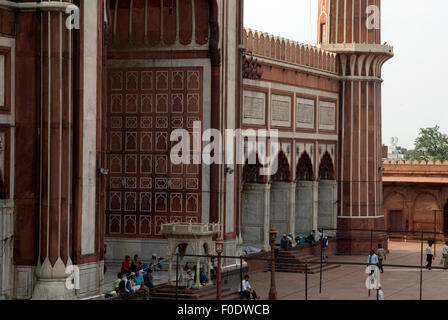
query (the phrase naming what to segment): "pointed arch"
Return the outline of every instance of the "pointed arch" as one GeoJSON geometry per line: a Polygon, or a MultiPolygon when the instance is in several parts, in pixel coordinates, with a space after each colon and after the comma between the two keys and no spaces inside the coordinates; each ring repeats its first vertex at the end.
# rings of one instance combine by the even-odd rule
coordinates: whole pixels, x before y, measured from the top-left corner
{"type": "Polygon", "coordinates": [[[258,153],[256,156],[256,163],[254,164],[249,164],[249,160],[251,157],[247,159],[243,168],[243,183],[257,183],[261,184],[265,183],[265,179],[264,177],[260,175],[260,169],[263,167],[259,160],[258,153]]]}
{"type": "Polygon", "coordinates": [[[289,162],[284,152],[280,151],[277,157],[278,168],[276,173],[272,176],[272,181],[275,182],[290,182],[291,180],[291,172],[289,162]]]}
{"type": "Polygon", "coordinates": [[[322,180],[335,180],[334,168],[333,161],[327,150],[321,160],[319,168],[319,179],[322,180]]]}
{"type": "Polygon", "coordinates": [[[305,150],[300,158],[296,168],[296,180],[299,181],[313,181],[313,175],[314,177],[313,171],[313,167],[311,159],[306,151],[305,150]]]}

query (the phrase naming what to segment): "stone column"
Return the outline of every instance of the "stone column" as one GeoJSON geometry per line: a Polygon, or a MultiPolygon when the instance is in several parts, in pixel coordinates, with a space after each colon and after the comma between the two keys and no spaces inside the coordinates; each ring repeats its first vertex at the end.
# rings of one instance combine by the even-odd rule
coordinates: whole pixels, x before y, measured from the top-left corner
{"type": "Polygon", "coordinates": [[[295,198],[296,188],[296,184],[295,182],[291,182],[290,184],[289,182],[289,232],[295,235],[296,232],[295,227],[295,204],[296,196],[295,198]]]}
{"type": "Polygon", "coordinates": [[[179,283],[183,281],[184,279],[184,272],[183,267],[184,257],[183,255],[179,257],[179,264],[177,264],[178,274],[179,278],[178,281],[179,283]],[[180,270],[179,268],[180,266],[180,270]]]}
{"type": "Polygon", "coordinates": [[[207,258],[207,273],[208,283],[211,283],[211,272],[210,268],[211,262],[211,258],[207,258]]]}
{"type": "Polygon", "coordinates": [[[313,194],[312,198],[313,200],[313,225],[312,223],[313,228],[316,232],[316,235],[318,235],[319,221],[318,222],[319,200],[319,183],[318,181],[314,181],[312,182],[313,194]]]}
{"type": "MultiPolygon", "coordinates": [[[[333,180],[320,180],[318,188],[318,226],[322,228],[329,228],[334,229],[336,228],[337,212],[337,182],[333,180]]],[[[334,236],[336,232],[332,230],[330,231],[325,231],[326,235],[334,236]]]]}
{"type": "Polygon", "coordinates": [[[303,236],[309,235],[311,231],[314,227],[314,210],[313,193],[314,195],[313,186],[313,182],[309,181],[297,181],[296,185],[295,196],[295,232],[303,236]]]}
{"type": "Polygon", "coordinates": [[[242,193],[242,230],[243,244],[260,248],[265,250],[269,250],[270,208],[270,192],[271,184],[245,184],[242,193]]]}
{"type": "Polygon", "coordinates": [[[290,210],[293,209],[292,202],[295,202],[294,192],[295,188],[295,183],[283,182],[273,182],[271,186],[270,193],[270,226],[276,226],[280,238],[282,234],[287,234],[288,232],[292,232],[291,229],[294,229],[294,224],[293,220],[294,212],[290,210]]]}
{"type": "Polygon", "coordinates": [[[270,197],[271,185],[269,184],[265,184],[264,186],[263,184],[264,190],[263,194],[264,206],[264,237],[264,250],[266,251],[270,250],[270,226],[271,228],[270,221],[271,220],[270,213],[270,197]]]}
{"type": "Polygon", "coordinates": [[[201,288],[200,277],[200,262],[201,262],[199,257],[197,258],[196,259],[196,280],[195,287],[196,289],[200,289],[201,288]]]}
{"type": "Polygon", "coordinates": [[[72,201],[71,197],[72,185],[72,176],[71,159],[73,154],[72,123],[73,116],[71,95],[72,85],[71,79],[72,53],[72,31],[65,27],[65,13],[56,11],[42,11],[40,15],[42,44],[41,85],[40,136],[36,137],[40,140],[40,181],[39,236],[39,256],[37,268],[37,282],[34,288],[32,300],[76,299],[75,290],[68,288],[65,281],[70,275],[66,273],[67,267],[72,265],[71,221],[72,201]]]}

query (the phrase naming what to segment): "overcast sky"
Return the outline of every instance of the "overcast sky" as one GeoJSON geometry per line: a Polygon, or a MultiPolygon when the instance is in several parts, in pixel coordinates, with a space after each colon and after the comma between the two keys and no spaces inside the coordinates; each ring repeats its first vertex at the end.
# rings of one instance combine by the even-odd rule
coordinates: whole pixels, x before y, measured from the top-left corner
{"type": "MultiPolygon", "coordinates": [[[[382,0],[382,41],[394,46],[395,57],[386,63],[383,69],[383,131],[383,143],[389,145],[392,137],[399,137],[398,145],[409,148],[413,147],[420,128],[439,125],[444,133],[448,133],[448,113],[447,98],[443,96],[448,93],[448,38],[445,23],[448,10],[448,0],[427,0],[423,2],[415,0],[382,0]]],[[[266,32],[304,43],[316,44],[317,16],[317,0],[245,0],[245,27],[266,32]]]]}

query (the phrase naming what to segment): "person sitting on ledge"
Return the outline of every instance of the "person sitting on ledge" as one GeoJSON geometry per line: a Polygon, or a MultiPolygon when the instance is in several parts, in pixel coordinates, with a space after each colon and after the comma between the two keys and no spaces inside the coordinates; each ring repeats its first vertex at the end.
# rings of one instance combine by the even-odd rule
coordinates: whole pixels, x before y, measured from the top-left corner
{"type": "Polygon", "coordinates": [[[124,289],[126,293],[131,294],[129,293],[134,293],[134,290],[132,286],[132,283],[128,278],[126,274],[123,274],[123,279],[121,283],[120,281],[120,286],[123,281],[124,285],[124,289]]]}
{"type": "Polygon", "coordinates": [[[152,260],[151,264],[153,271],[161,271],[163,267],[163,258],[157,258],[157,254],[154,253],[152,256],[152,260]]]}
{"type": "Polygon", "coordinates": [[[123,280],[119,283],[119,285],[117,289],[117,293],[119,297],[123,298],[127,297],[130,293],[127,291],[126,286],[126,282],[127,281],[123,280]]]}
{"type": "Polygon", "coordinates": [[[131,285],[133,292],[135,292],[139,290],[141,286],[136,283],[135,278],[136,274],[133,272],[132,271],[129,277],[129,281],[131,284],[131,285]]]}
{"type": "Polygon", "coordinates": [[[122,263],[121,272],[125,274],[126,274],[130,273],[131,269],[131,267],[130,256],[127,255],[122,263]]]}
{"type": "Polygon", "coordinates": [[[152,271],[149,267],[147,270],[147,272],[143,277],[144,281],[144,285],[149,288],[151,289],[154,288],[152,273],[152,271]]]}
{"type": "Polygon", "coordinates": [[[148,300],[150,299],[150,291],[149,287],[146,287],[144,283],[143,270],[141,270],[137,272],[134,279],[136,285],[140,287],[138,290],[139,291],[143,291],[145,294],[145,299],[148,300]]]}
{"type": "Polygon", "coordinates": [[[286,234],[283,234],[283,235],[280,242],[280,246],[282,249],[286,249],[287,247],[287,238],[286,234]]]}
{"type": "Polygon", "coordinates": [[[137,272],[142,269],[142,263],[139,259],[139,257],[136,253],[134,256],[134,258],[131,264],[131,271],[136,273],[137,272]]]}
{"type": "Polygon", "coordinates": [[[315,232],[316,233],[314,229],[311,234],[306,238],[305,242],[310,244],[313,245],[314,245],[316,236],[315,232]]]}
{"type": "Polygon", "coordinates": [[[288,244],[288,248],[294,248],[295,246],[294,242],[293,244],[294,237],[292,233],[289,233],[288,238],[287,236],[288,244]]]}
{"type": "Polygon", "coordinates": [[[114,282],[112,288],[112,292],[109,293],[109,295],[113,296],[117,296],[118,293],[117,290],[119,286],[119,285],[122,281],[123,277],[123,273],[119,272],[121,273],[118,273],[117,278],[114,282]]]}
{"type": "Polygon", "coordinates": [[[249,275],[246,274],[243,280],[239,289],[240,294],[242,294],[248,300],[255,300],[258,298],[255,291],[251,286],[249,282],[249,275]]]}

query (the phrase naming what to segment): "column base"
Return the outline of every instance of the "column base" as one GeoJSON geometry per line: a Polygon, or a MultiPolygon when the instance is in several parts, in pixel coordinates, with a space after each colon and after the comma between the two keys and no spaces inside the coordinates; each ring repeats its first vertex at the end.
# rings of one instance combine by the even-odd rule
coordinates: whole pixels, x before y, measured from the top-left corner
{"type": "Polygon", "coordinates": [[[377,218],[338,218],[337,243],[337,253],[343,255],[364,255],[367,257],[371,248],[375,250],[378,248],[378,244],[382,244],[384,249],[388,251],[388,241],[389,237],[387,233],[385,232],[358,231],[353,229],[384,230],[385,227],[384,222],[384,217],[377,218]]]}
{"type": "Polygon", "coordinates": [[[35,286],[31,300],[78,300],[74,289],[70,290],[66,287],[66,280],[48,280],[50,281],[42,280],[38,280],[35,286]]]}

